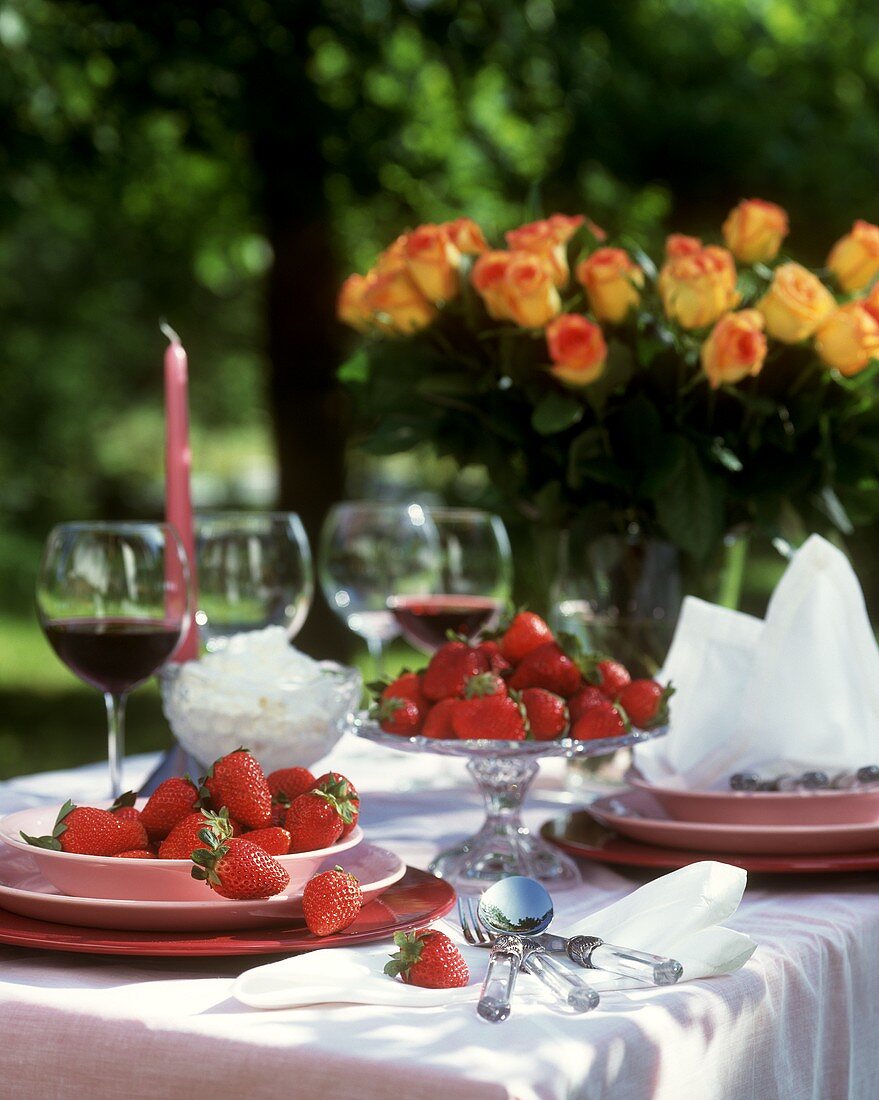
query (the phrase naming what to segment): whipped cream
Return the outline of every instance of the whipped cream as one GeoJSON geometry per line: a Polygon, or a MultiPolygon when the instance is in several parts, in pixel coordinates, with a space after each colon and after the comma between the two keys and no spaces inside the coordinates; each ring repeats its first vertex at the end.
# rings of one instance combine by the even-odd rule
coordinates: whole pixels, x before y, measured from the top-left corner
{"type": "Polygon", "coordinates": [[[332,663],[316,661],[291,646],[284,628],[275,626],[232,636],[223,646],[197,660],[170,667],[162,677],[163,710],[176,737],[184,748],[206,766],[220,756],[240,746],[249,748],[267,771],[289,766],[308,766],[327,753],[343,732],[343,719],[358,705],[362,683],[358,671],[332,663]]]}

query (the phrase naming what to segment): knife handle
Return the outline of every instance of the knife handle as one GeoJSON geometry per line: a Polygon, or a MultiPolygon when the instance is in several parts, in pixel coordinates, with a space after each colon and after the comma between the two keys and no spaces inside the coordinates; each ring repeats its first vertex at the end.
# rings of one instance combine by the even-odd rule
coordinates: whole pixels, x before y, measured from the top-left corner
{"type": "Polygon", "coordinates": [[[658,986],[676,984],[683,972],[683,966],[676,960],[649,953],[608,944],[596,937],[576,936],[568,940],[566,947],[567,954],[573,961],[586,968],[599,969],[626,976],[634,977],[658,986]]]}
{"type": "Polygon", "coordinates": [[[524,954],[524,946],[518,937],[505,935],[499,937],[492,946],[477,1008],[479,1016],[491,1022],[502,1022],[510,1016],[512,995],[524,954]]]}
{"type": "Polygon", "coordinates": [[[546,952],[545,948],[538,946],[527,951],[522,964],[524,969],[538,978],[554,995],[560,1004],[568,1006],[577,1012],[587,1012],[597,1007],[599,1003],[599,994],[573,971],[546,952]]]}

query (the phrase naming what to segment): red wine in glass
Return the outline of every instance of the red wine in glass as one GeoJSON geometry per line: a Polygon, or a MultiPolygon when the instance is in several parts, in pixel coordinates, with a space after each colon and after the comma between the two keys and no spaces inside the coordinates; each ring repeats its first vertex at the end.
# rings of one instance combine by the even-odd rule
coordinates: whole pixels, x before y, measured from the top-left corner
{"type": "Polygon", "coordinates": [[[125,693],[147,680],[171,655],[180,639],[180,627],[163,622],[144,619],[91,619],[49,620],[43,623],[44,632],[59,658],[81,679],[105,693],[119,694],[125,693]]]}
{"type": "Polygon", "coordinates": [[[491,627],[497,620],[503,607],[503,601],[490,597],[447,594],[425,596],[395,596],[390,599],[388,605],[400,626],[403,636],[414,646],[427,652],[432,652],[447,641],[449,631],[471,640],[483,629],[491,627]]]}

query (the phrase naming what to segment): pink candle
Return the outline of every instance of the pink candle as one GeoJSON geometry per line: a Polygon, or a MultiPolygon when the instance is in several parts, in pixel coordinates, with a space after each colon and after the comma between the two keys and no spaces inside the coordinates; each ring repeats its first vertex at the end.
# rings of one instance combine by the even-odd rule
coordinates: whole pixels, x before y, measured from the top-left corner
{"type": "MultiPolygon", "coordinates": [[[[163,322],[160,328],[169,341],[164,360],[166,431],[166,520],[175,527],[182,541],[188,558],[192,591],[191,606],[196,607],[197,582],[190,482],[191,452],[189,437],[188,393],[188,365],[186,353],[176,332],[163,322]]],[[[182,662],[198,657],[198,629],[193,616],[190,622],[188,630],[174,655],[174,660],[182,662]]]]}

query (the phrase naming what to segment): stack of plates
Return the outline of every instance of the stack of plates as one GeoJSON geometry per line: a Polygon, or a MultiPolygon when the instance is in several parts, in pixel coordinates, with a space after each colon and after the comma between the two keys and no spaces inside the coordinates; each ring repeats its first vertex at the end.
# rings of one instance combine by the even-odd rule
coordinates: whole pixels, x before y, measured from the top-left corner
{"type": "Polygon", "coordinates": [[[754,871],[781,872],[828,872],[879,868],[879,787],[861,787],[853,789],[781,792],[699,791],[651,785],[635,774],[629,774],[631,789],[596,800],[588,810],[545,824],[542,835],[574,854],[605,861],[657,867],[678,867],[702,859],[718,858],[754,871]]]}

